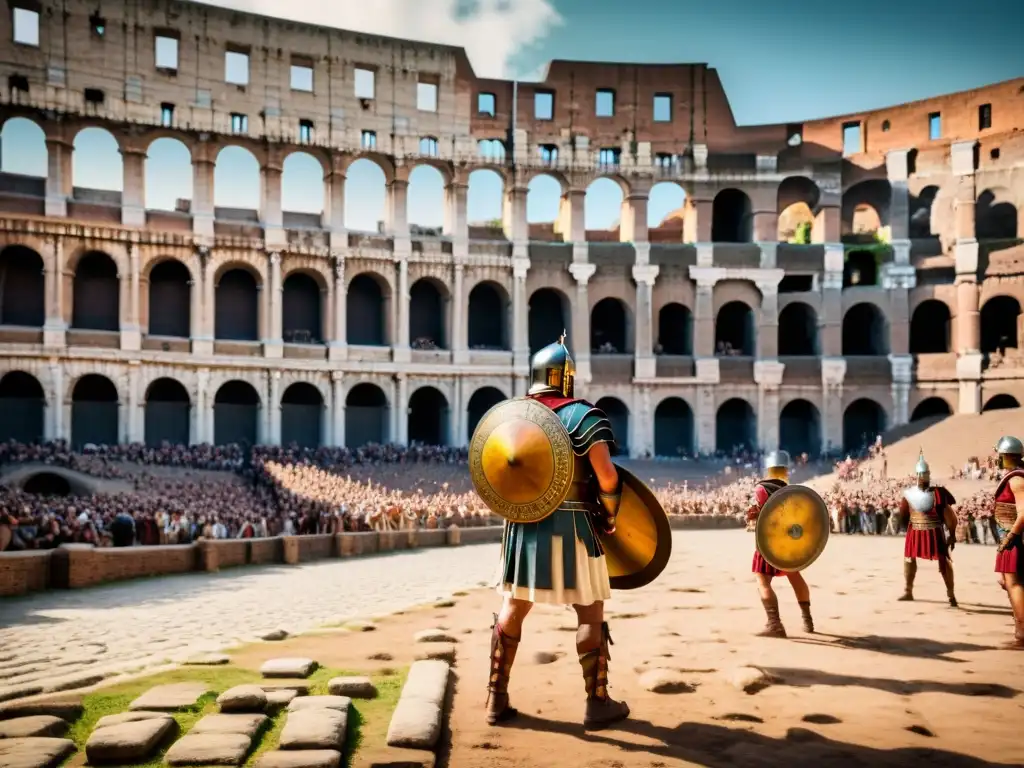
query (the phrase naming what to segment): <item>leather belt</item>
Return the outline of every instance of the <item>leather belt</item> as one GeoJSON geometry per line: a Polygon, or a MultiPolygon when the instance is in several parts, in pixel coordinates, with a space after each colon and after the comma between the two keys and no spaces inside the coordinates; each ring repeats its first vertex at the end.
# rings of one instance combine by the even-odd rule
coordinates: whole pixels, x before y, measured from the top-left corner
{"type": "Polygon", "coordinates": [[[1003,502],[995,502],[994,511],[994,516],[997,523],[1004,529],[1009,529],[1016,522],[1017,516],[1017,509],[1015,504],[1003,502]]]}

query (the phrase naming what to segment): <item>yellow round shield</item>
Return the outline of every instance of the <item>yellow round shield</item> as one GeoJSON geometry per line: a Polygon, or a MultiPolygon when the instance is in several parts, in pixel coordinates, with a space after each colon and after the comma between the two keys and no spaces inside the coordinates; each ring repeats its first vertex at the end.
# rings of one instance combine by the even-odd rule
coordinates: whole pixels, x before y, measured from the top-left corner
{"type": "Polygon", "coordinates": [[[830,533],[830,520],[826,504],[819,494],[809,487],[800,485],[788,485],[773,493],[764,504],[758,516],[755,530],[756,546],[765,561],[779,570],[791,572],[800,571],[812,564],[820,555],[824,549],[830,533]]]}
{"type": "Polygon", "coordinates": [[[620,465],[616,465],[622,485],[622,494],[614,534],[599,534],[605,554],[611,587],[620,591],[640,588],[654,581],[662,572],[670,559],[672,548],[672,535],[668,517],[654,493],[637,477],[620,465]]]}
{"type": "Polygon", "coordinates": [[[519,523],[533,523],[545,518],[557,509],[568,493],[573,479],[574,458],[569,434],[557,415],[549,408],[530,398],[518,398],[502,402],[490,409],[480,421],[470,441],[469,462],[471,480],[476,491],[488,508],[508,521],[519,523]]]}

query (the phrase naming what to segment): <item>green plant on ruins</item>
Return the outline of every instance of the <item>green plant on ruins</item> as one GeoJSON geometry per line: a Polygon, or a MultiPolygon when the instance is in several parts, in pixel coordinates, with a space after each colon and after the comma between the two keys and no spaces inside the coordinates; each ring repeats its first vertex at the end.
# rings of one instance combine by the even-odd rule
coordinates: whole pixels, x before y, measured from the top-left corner
{"type": "Polygon", "coordinates": [[[811,244],[812,222],[799,222],[796,227],[793,235],[789,241],[790,244],[803,245],[807,245],[811,244]]]}

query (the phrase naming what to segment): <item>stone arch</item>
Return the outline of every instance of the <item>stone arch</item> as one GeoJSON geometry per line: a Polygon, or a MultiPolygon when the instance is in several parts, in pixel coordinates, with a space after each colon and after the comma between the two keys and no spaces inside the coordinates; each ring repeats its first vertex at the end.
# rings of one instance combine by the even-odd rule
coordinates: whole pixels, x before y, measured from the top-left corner
{"type": "Polygon", "coordinates": [[[194,196],[194,176],[191,152],[185,144],[176,138],[168,136],[160,136],[150,143],[147,149],[144,164],[145,196],[145,206],[148,210],[171,211],[182,214],[188,214],[192,212],[194,196]]]}
{"type": "Polygon", "coordinates": [[[474,286],[469,295],[468,318],[468,345],[470,349],[510,350],[509,328],[510,300],[503,287],[491,281],[484,281],[474,286]]]}
{"type": "Polygon", "coordinates": [[[820,455],[821,447],[821,432],[820,413],[815,405],[804,399],[790,400],[782,409],[779,418],[779,447],[794,457],[804,453],[813,458],[820,455]]]}
{"type": "Polygon", "coordinates": [[[486,168],[475,170],[469,174],[467,194],[467,217],[470,227],[474,230],[480,229],[485,231],[484,239],[503,237],[505,225],[505,181],[501,174],[492,169],[486,168]]]}
{"type": "Polygon", "coordinates": [[[876,437],[884,432],[886,428],[886,414],[881,405],[871,399],[861,398],[851,403],[843,413],[843,442],[844,450],[848,452],[856,452],[874,443],[876,437]]]}
{"type": "Polygon", "coordinates": [[[889,351],[889,334],[888,323],[882,312],[874,303],[862,302],[849,308],[844,315],[842,326],[842,355],[847,356],[869,356],[886,355],[889,351]]]}
{"type": "Polygon", "coordinates": [[[910,196],[909,215],[909,237],[916,239],[930,238],[933,234],[932,227],[934,204],[940,190],[938,186],[930,185],[923,188],[918,194],[910,196]]]}
{"type": "Polygon", "coordinates": [[[714,198],[712,212],[712,241],[727,243],[744,243],[751,242],[753,237],[753,216],[751,200],[745,192],[734,188],[728,188],[719,192],[714,198]]]}
{"type": "MultiPolygon", "coordinates": [[[[559,290],[552,288],[542,288],[537,290],[530,296],[529,303],[528,333],[530,350],[532,354],[557,340],[564,331],[571,336],[571,308],[567,297],[559,290]]],[[[566,343],[570,350],[574,347],[572,339],[567,337],[566,343]]]]}
{"type": "Polygon", "coordinates": [[[500,164],[504,163],[507,151],[504,140],[496,139],[480,139],[477,143],[477,157],[486,162],[500,164]]]}
{"type": "Polygon", "coordinates": [[[723,305],[718,311],[715,322],[715,341],[717,354],[736,354],[746,356],[754,356],[756,347],[756,337],[754,313],[750,306],[741,301],[730,301],[723,305]]]}
{"type": "Polygon", "coordinates": [[[820,187],[812,180],[803,176],[789,176],[781,182],[777,191],[776,209],[778,216],[777,237],[780,242],[790,242],[809,243],[817,214],[821,196],[820,187]]]}
{"type": "MultiPolygon", "coordinates": [[[[675,182],[663,181],[653,185],[649,193],[647,207],[647,224],[649,229],[657,229],[675,220],[682,220],[687,200],[687,196],[683,187],[675,182]]],[[[683,240],[680,235],[679,240],[683,240]]]]}
{"type": "Polygon", "coordinates": [[[321,344],[324,338],[324,324],[323,297],[326,289],[319,274],[296,270],[287,275],[283,281],[282,302],[282,326],[283,340],[287,343],[321,344]]]}
{"type": "Polygon", "coordinates": [[[32,475],[25,480],[22,489],[24,493],[35,496],[54,497],[65,497],[71,495],[72,491],[71,483],[63,473],[51,472],[39,472],[32,475]]]}
{"type": "Polygon", "coordinates": [[[985,301],[980,310],[981,342],[981,351],[985,353],[1002,352],[1007,349],[1017,349],[1019,345],[1019,334],[1021,307],[1017,299],[1011,296],[1001,295],[992,297],[985,301]]]}
{"type": "Polygon", "coordinates": [[[655,456],[672,457],[688,456],[694,454],[694,414],[688,403],[680,397],[670,397],[661,401],[655,409],[654,420],[654,434],[655,456]]]}
{"type": "Polygon", "coordinates": [[[190,337],[192,279],[190,271],[184,263],[175,259],[166,259],[155,265],[149,273],[148,284],[148,300],[149,312],[148,335],[153,336],[184,338],[190,337]]]}
{"type": "Polygon", "coordinates": [[[15,441],[26,444],[39,443],[44,439],[44,421],[46,402],[44,389],[36,377],[24,371],[12,370],[5,373],[0,378],[0,442],[15,441]]]}
{"type": "Polygon", "coordinates": [[[235,379],[226,382],[217,390],[214,401],[214,444],[219,446],[235,444],[240,445],[256,445],[258,441],[261,401],[257,390],[248,382],[235,379]]]}
{"type": "Polygon", "coordinates": [[[778,321],[778,355],[783,356],[815,356],[819,354],[819,345],[817,319],[816,311],[809,305],[803,302],[791,302],[785,306],[779,314],[778,321]]]}
{"type": "Polygon", "coordinates": [[[446,218],[445,214],[446,188],[444,175],[433,165],[421,164],[412,169],[409,175],[408,190],[408,222],[413,229],[429,234],[440,235],[444,229],[446,218]]]}
{"type": "Polygon", "coordinates": [[[18,147],[17,152],[3,152],[0,158],[0,172],[44,180],[48,175],[48,151],[45,132],[35,121],[25,117],[13,116],[4,120],[0,118],[0,147],[18,147]]]}
{"type": "Polygon", "coordinates": [[[938,397],[929,397],[917,404],[912,413],[910,420],[915,421],[936,417],[946,417],[952,415],[951,409],[948,403],[944,398],[938,397]]]}
{"type": "Polygon", "coordinates": [[[118,331],[120,327],[120,289],[118,268],[116,263],[110,255],[101,251],[89,251],[80,258],[75,269],[72,284],[72,312],[71,327],[75,329],[107,331],[118,331]]]}
{"type": "Polygon", "coordinates": [[[217,219],[232,218],[253,219],[253,214],[262,210],[262,197],[264,193],[260,164],[255,155],[247,148],[237,145],[229,145],[222,148],[216,157],[214,173],[214,202],[217,219]]]}
{"type": "Polygon", "coordinates": [[[383,165],[370,157],[361,157],[347,167],[345,179],[345,228],[352,231],[377,233],[385,231],[388,220],[386,211],[387,205],[387,175],[383,165]]]}
{"type": "MultiPolygon", "coordinates": [[[[591,182],[587,187],[584,199],[584,222],[586,231],[605,232],[617,231],[621,226],[621,214],[624,198],[623,188],[622,184],[608,177],[600,177],[591,182]]],[[[617,236],[613,238],[593,238],[596,239],[611,239],[618,240],[617,236]]]]}
{"type": "Polygon", "coordinates": [[[616,442],[613,454],[628,457],[630,453],[629,447],[630,425],[630,413],[628,408],[619,398],[607,396],[597,400],[595,406],[605,412],[612,427],[616,442]]]}
{"type": "Polygon", "coordinates": [[[386,281],[379,275],[369,272],[363,272],[353,277],[348,285],[346,301],[346,324],[347,340],[349,344],[365,346],[385,346],[389,345],[387,316],[389,311],[390,289],[386,281]]]}
{"type": "Polygon", "coordinates": [[[658,334],[656,344],[656,348],[659,353],[669,355],[691,356],[693,352],[693,315],[689,308],[680,303],[672,302],[662,306],[658,314],[658,334]]]}
{"type": "Polygon", "coordinates": [[[950,334],[951,318],[949,308],[945,302],[935,299],[928,299],[917,305],[912,314],[910,327],[909,350],[911,354],[921,354],[946,353],[950,351],[950,334]]]}
{"type": "Polygon", "coordinates": [[[1019,237],[1018,224],[1018,210],[1011,192],[1001,188],[985,189],[978,197],[975,208],[976,235],[979,240],[1000,239],[1015,239],[1019,237]]]}
{"type": "Polygon", "coordinates": [[[998,394],[988,399],[982,407],[982,412],[986,412],[994,410],[1011,409],[1020,407],[1018,400],[1011,395],[1003,393],[1004,394],[998,394]]]}
{"type": "Polygon", "coordinates": [[[590,348],[593,353],[602,354],[602,353],[619,354],[631,352],[628,311],[623,301],[617,298],[609,297],[600,300],[592,307],[590,320],[591,330],[590,348]]]}
{"type": "Polygon", "coordinates": [[[33,249],[20,245],[11,245],[0,251],[0,325],[40,328],[44,325],[46,311],[44,265],[41,256],[33,249]]]}
{"type": "Polygon", "coordinates": [[[356,449],[371,444],[387,444],[389,411],[387,399],[383,391],[377,385],[370,383],[361,383],[352,387],[346,396],[345,413],[345,436],[346,446],[350,449],[356,449]]]}
{"type": "Polygon", "coordinates": [[[890,225],[890,210],[891,188],[887,180],[872,179],[860,182],[852,186],[843,193],[841,209],[843,234],[874,236],[882,228],[890,225]]]}
{"type": "Polygon", "coordinates": [[[324,164],[311,154],[301,151],[291,151],[282,163],[281,188],[281,202],[282,212],[315,215],[315,220],[311,218],[306,223],[311,226],[319,226],[320,218],[325,208],[324,164]]]}
{"type": "Polygon", "coordinates": [[[409,338],[414,348],[425,349],[449,349],[448,318],[449,295],[445,286],[434,278],[424,277],[414,282],[410,289],[409,310],[409,338]]]}
{"type": "Polygon", "coordinates": [[[756,417],[751,406],[746,400],[739,398],[730,398],[719,407],[716,414],[716,449],[720,452],[729,452],[736,448],[753,449],[757,447],[757,434],[756,417]]]}
{"type": "Polygon", "coordinates": [[[308,382],[296,382],[287,387],[281,398],[281,445],[288,446],[295,444],[303,448],[318,448],[323,445],[323,424],[325,409],[324,399],[318,388],[308,382]]]}
{"type": "Polygon", "coordinates": [[[74,450],[81,450],[86,444],[103,445],[117,445],[119,441],[119,400],[116,386],[107,377],[97,374],[86,374],[79,378],[72,387],[71,402],[71,443],[74,450]]]}
{"type": "Polygon", "coordinates": [[[560,207],[565,184],[551,174],[537,174],[528,182],[526,199],[527,207],[527,219],[529,224],[546,224],[555,223],[556,230],[561,211],[560,207]]]}
{"type": "Polygon", "coordinates": [[[487,387],[478,388],[469,399],[467,410],[467,435],[471,438],[477,426],[490,408],[507,399],[501,391],[494,387],[487,387]]]}
{"type": "Polygon", "coordinates": [[[433,386],[423,386],[416,390],[409,399],[408,414],[408,440],[410,444],[418,444],[430,446],[448,446],[449,404],[444,395],[433,386]]]}
{"type": "Polygon", "coordinates": [[[870,251],[855,250],[845,254],[844,266],[843,287],[867,287],[876,286],[878,281],[878,264],[875,254],[870,251]]]}
{"type": "Polygon", "coordinates": [[[191,404],[188,392],[183,384],[174,379],[164,377],[156,379],[147,387],[144,408],[144,437],[146,445],[156,447],[166,442],[171,445],[188,445],[190,441],[190,422],[191,404]]]}
{"type": "Polygon", "coordinates": [[[259,279],[246,265],[234,265],[223,270],[215,282],[215,339],[233,341],[258,341],[260,337],[260,309],[259,304],[261,287],[259,279]]]}
{"type": "Polygon", "coordinates": [[[122,192],[124,179],[122,158],[119,143],[112,133],[98,126],[87,126],[78,131],[73,141],[73,153],[71,158],[73,195],[84,202],[100,202],[109,204],[110,200],[105,196],[91,196],[85,190],[99,190],[111,192],[122,192]]]}

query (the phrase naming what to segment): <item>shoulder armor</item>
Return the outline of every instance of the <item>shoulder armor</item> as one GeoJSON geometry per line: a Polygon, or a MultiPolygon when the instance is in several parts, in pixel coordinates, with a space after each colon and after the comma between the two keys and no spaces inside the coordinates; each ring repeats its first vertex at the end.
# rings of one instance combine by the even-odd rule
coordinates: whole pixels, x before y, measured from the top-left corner
{"type": "Polygon", "coordinates": [[[579,456],[585,455],[595,444],[603,442],[608,444],[614,454],[616,445],[614,436],[609,419],[604,411],[585,401],[577,401],[559,408],[556,413],[569,433],[573,446],[574,453],[579,456]]]}
{"type": "Polygon", "coordinates": [[[935,500],[935,496],[934,489],[922,490],[915,486],[905,490],[903,495],[911,509],[918,512],[925,513],[931,511],[934,506],[935,500]]]}

